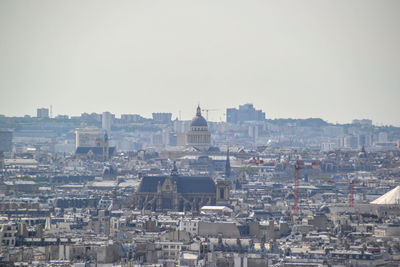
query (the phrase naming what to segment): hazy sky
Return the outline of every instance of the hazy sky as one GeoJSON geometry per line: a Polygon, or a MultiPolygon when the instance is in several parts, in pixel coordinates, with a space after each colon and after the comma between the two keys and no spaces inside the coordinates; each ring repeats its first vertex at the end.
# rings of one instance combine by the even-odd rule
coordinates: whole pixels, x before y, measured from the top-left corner
{"type": "Polygon", "coordinates": [[[376,123],[400,125],[400,1],[337,0],[293,1],[242,0],[151,0],[107,1],[67,0],[30,1],[0,0],[0,114],[21,116],[25,114],[35,115],[36,108],[53,106],[53,114],[79,115],[84,112],[102,112],[107,110],[115,114],[134,113],[150,116],[152,112],[172,112],[174,117],[181,111],[182,119],[191,119],[199,102],[203,108],[220,109],[209,113],[210,119],[220,121],[227,108],[250,102],[265,111],[268,118],[297,118],[320,117],[331,122],[348,122],[355,118],[370,118],[376,123]]]}

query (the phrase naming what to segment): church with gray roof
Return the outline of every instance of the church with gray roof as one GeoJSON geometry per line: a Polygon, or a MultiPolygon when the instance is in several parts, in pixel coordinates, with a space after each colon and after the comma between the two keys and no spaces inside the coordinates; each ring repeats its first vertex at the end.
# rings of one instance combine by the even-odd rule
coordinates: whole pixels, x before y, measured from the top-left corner
{"type": "Polygon", "coordinates": [[[225,204],[229,203],[229,182],[225,180],[218,180],[216,183],[211,177],[203,176],[179,176],[175,163],[170,176],[147,176],[143,178],[137,191],[134,196],[134,207],[138,209],[157,211],[164,211],[168,210],[175,211],[199,211],[202,206],[225,204]]]}

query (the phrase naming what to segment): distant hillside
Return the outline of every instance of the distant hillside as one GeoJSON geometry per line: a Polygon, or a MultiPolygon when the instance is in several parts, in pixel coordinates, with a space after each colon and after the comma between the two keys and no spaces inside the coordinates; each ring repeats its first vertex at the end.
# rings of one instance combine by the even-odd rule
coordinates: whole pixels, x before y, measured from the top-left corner
{"type": "Polygon", "coordinates": [[[330,125],[329,123],[325,121],[320,118],[297,119],[293,119],[290,118],[286,119],[279,119],[267,120],[267,122],[278,125],[282,126],[285,125],[293,125],[303,127],[321,127],[330,125]]]}

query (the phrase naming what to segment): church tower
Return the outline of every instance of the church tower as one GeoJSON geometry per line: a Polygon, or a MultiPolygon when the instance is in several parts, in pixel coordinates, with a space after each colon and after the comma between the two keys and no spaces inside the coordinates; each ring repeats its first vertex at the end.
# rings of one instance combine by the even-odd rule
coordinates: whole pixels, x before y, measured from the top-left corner
{"type": "Polygon", "coordinates": [[[226,159],[225,170],[225,175],[226,179],[230,179],[231,175],[231,168],[229,154],[229,148],[228,146],[226,159]]]}
{"type": "Polygon", "coordinates": [[[230,183],[228,180],[224,179],[220,179],[215,183],[217,183],[216,196],[216,204],[219,205],[229,205],[230,203],[230,183]]]}

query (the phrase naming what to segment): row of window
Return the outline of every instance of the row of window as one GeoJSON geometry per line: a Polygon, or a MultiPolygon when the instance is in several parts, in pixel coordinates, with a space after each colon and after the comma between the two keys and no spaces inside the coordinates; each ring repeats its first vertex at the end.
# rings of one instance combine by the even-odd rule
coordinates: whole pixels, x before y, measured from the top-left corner
{"type": "Polygon", "coordinates": [[[5,245],[14,245],[14,241],[15,243],[14,239],[9,240],[9,239],[5,240],[2,240],[2,244],[5,245]]]}
{"type": "MultiPolygon", "coordinates": [[[[189,224],[190,226],[191,222],[184,222],[184,224],[185,226],[189,224]]],[[[196,226],[197,223],[195,222],[194,221],[193,226],[196,226]]]]}
{"type": "MultiPolygon", "coordinates": [[[[182,247],[179,245],[163,245],[163,249],[169,249],[173,250],[178,249],[178,250],[182,247]]],[[[181,248],[185,250],[186,248],[185,246],[181,246],[183,247],[181,248]]]]}
{"type": "Polygon", "coordinates": [[[17,234],[16,233],[12,234],[14,233],[5,233],[4,232],[3,237],[8,237],[17,236],[17,234]]]}
{"type": "Polygon", "coordinates": [[[185,226],[184,231],[188,232],[191,231],[197,231],[197,229],[195,228],[191,228],[193,229],[187,228],[185,226]]]}
{"type": "Polygon", "coordinates": [[[0,230],[1,231],[8,230],[6,231],[15,230],[19,229],[17,228],[19,227],[15,226],[14,229],[12,229],[12,226],[3,226],[0,230]]]}
{"type": "Polygon", "coordinates": [[[177,254],[173,251],[169,252],[165,251],[163,254],[164,257],[170,256],[174,256],[177,254]]]}
{"type": "Polygon", "coordinates": [[[193,143],[206,142],[210,142],[210,136],[206,135],[205,136],[203,135],[190,135],[188,136],[189,142],[189,143],[193,143]]]}

